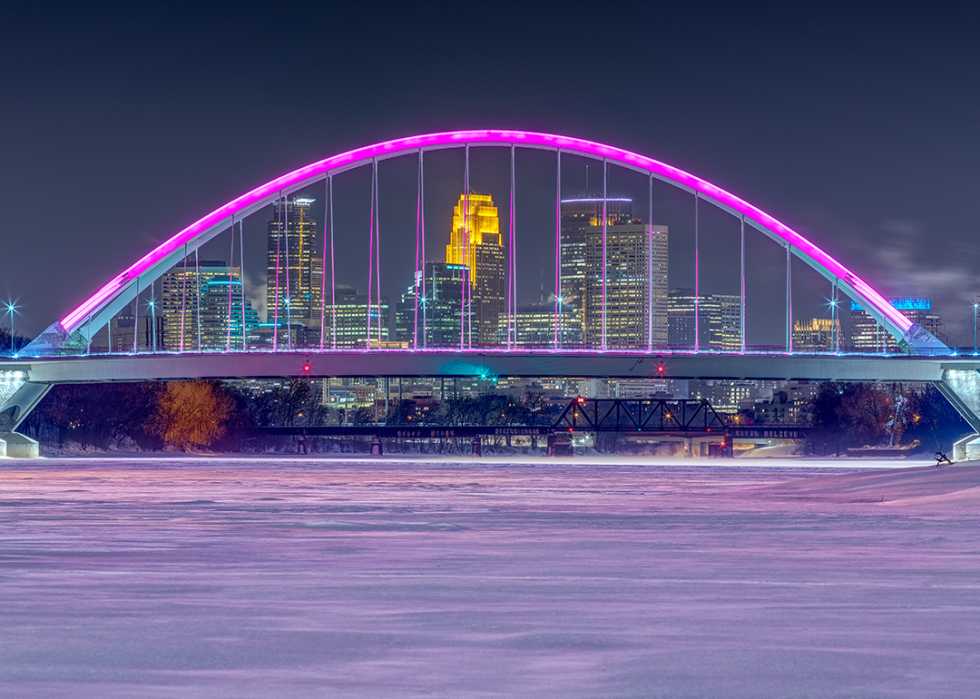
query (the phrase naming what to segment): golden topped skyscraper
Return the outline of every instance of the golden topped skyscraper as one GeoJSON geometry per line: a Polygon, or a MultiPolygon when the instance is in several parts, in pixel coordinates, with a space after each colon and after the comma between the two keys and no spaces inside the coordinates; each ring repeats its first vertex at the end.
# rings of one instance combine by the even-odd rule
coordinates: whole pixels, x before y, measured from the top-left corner
{"type": "Polygon", "coordinates": [[[489,345],[495,342],[499,314],[504,311],[504,301],[507,279],[506,263],[500,230],[498,212],[490,195],[462,194],[454,210],[453,223],[450,240],[446,248],[446,263],[464,265],[469,269],[472,298],[472,310],[476,326],[471,339],[481,345],[489,345]]]}

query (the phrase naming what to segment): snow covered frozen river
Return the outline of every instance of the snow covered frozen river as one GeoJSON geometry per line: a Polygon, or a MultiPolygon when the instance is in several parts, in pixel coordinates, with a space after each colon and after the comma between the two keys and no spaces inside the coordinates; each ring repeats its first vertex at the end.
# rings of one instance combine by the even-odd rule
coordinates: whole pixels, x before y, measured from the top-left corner
{"type": "Polygon", "coordinates": [[[680,697],[759,698],[772,697],[980,697],[980,466],[886,470],[849,462],[593,461],[465,461],[183,458],[0,459],[0,697],[454,697],[680,697]]]}

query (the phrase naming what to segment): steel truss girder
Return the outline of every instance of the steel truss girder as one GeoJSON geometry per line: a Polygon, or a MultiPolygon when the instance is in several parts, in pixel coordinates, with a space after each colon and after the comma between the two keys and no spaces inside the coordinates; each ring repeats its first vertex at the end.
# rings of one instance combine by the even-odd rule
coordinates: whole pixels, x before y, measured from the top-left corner
{"type": "Polygon", "coordinates": [[[569,403],[550,427],[554,430],[586,431],[603,432],[608,431],[677,432],[726,430],[727,426],[707,400],[669,399],[603,399],[577,398],[569,403]]]}

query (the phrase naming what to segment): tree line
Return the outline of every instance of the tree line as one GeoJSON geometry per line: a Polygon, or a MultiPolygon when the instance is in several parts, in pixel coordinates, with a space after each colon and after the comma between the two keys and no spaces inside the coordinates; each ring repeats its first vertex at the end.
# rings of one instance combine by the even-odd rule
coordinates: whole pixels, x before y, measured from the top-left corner
{"type": "MultiPolygon", "coordinates": [[[[100,449],[131,445],[143,450],[157,450],[169,446],[178,450],[211,449],[236,452],[257,439],[253,428],[279,426],[369,425],[383,422],[390,426],[460,426],[467,425],[547,427],[563,406],[546,401],[540,393],[528,389],[522,397],[487,394],[454,397],[441,401],[392,400],[387,406],[379,400],[373,406],[335,409],[322,403],[322,394],[309,380],[295,379],[265,385],[260,391],[218,381],[187,381],[67,385],[56,385],[19,429],[41,442],[64,444],[71,442],[100,449]]],[[[948,450],[952,442],[971,431],[947,400],[931,385],[919,390],[904,390],[901,386],[850,382],[824,382],[801,415],[815,453],[825,453],[863,446],[905,446],[918,441],[924,450],[948,450]]]]}
{"type": "Polygon", "coordinates": [[[953,442],[972,431],[944,396],[930,383],[922,389],[906,390],[899,384],[877,384],[854,382],[825,382],[820,385],[818,393],[807,405],[803,413],[803,420],[814,448],[825,447],[840,451],[847,448],[869,446],[908,446],[918,442],[922,450],[935,451],[947,451],[953,442]]]}
{"type": "Polygon", "coordinates": [[[15,352],[30,343],[31,339],[16,333],[13,338],[13,344],[11,344],[11,332],[10,328],[0,327],[0,354],[8,354],[12,350],[15,352]]]}
{"type": "Polygon", "coordinates": [[[131,445],[143,450],[156,450],[169,446],[179,450],[206,449],[236,451],[255,438],[253,427],[312,427],[345,424],[360,426],[382,423],[392,426],[437,426],[492,425],[547,426],[560,408],[545,401],[540,393],[528,391],[520,399],[501,395],[461,396],[439,402],[405,399],[384,405],[380,400],[372,407],[332,408],[322,403],[321,394],[308,380],[294,379],[273,384],[257,391],[218,381],[191,381],[56,385],[19,428],[24,434],[43,442],[64,445],[70,442],[101,449],[131,445]]]}

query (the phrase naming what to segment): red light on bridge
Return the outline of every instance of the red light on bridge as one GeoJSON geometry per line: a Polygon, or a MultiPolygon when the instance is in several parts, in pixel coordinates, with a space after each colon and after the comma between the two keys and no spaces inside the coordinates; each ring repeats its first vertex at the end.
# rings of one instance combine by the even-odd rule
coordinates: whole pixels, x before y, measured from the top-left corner
{"type": "Polygon", "coordinates": [[[582,397],[578,397],[577,400],[578,403],[584,403],[585,399],[582,397]]]}

